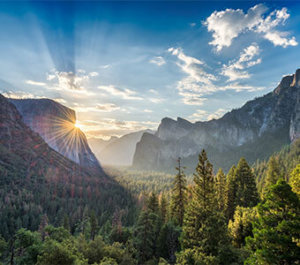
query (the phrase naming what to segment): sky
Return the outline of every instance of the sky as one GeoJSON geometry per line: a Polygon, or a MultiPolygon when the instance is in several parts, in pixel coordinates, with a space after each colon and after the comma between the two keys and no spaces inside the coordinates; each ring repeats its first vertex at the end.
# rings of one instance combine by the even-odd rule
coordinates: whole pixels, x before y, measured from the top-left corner
{"type": "Polygon", "coordinates": [[[75,110],[80,128],[90,137],[108,138],[144,129],[156,129],[163,117],[173,118],[182,117],[192,122],[209,120],[220,117],[231,109],[240,107],[247,101],[270,92],[275,88],[284,75],[293,74],[299,66],[300,50],[300,1],[235,1],[231,2],[221,1],[168,1],[160,2],[132,1],[94,1],[90,2],[74,1],[22,1],[0,1],[0,92],[8,97],[21,98],[50,98],[75,110]]]}

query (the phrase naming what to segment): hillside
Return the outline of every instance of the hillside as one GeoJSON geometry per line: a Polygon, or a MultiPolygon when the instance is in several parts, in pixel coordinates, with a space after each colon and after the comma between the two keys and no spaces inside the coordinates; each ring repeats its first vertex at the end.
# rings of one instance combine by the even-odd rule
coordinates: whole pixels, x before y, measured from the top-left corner
{"type": "Polygon", "coordinates": [[[7,237],[23,226],[36,231],[43,215],[47,215],[50,222],[57,225],[61,224],[66,214],[70,223],[71,229],[75,230],[93,210],[97,215],[100,224],[106,221],[117,209],[125,209],[127,222],[131,221],[130,212],[127,207],[131,198],[124,188],[107,176],[103,174],[96,175],[63,156],[54,150],[36,133],[31,130],[23,121],[21,116],[13,104],[0,94],[0,213],[0,234],[7,237]]]}
{"type": "Polygon", "coordinates": [[[283,146],[292,142],[300,136],[300,69],[298,69],[294,75],[284,77],[275,90],[261,97],[250,101],[240,108],[227,113],[221,118],[203,122],[198,122],[192,123],[181,118],[174,120],[165,117],[161,122],[155,135],[145,133],[137,145],[133,161],[133,167],[139,169],[147,170],[151,169],[165,171],[172,171],[176,163],[176,159],[181,156],[183,164],[187,166],[189,171],[192,171],[198,155],[204,147],[216,168],[222,167],[226,172],[243,155],[251,164],[257,159],[266,159],[274,152],[279,150],[283,146]]]}

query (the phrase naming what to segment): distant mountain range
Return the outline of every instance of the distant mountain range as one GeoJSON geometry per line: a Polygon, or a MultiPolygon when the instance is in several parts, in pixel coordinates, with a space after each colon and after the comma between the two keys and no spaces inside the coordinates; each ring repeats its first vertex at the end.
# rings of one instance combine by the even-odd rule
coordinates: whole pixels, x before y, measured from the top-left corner
{"type": "Polygon", "coordinates": [[[137,142],[139,142],[143,134],[146,133],[153,134],[154,132],[150,130],[141,130],[143,131],[134,132],[123,136],[119,138],[114,136],[107,140],[92,138],[88,139],[88,142],[96,156],[103,165],[124,166],[131,166],[133,161],[133,157],[134,155],[137,142]]]}
{"type": "Polygon", "coordinates": [[[227,170],[243,156],[251,163],[258,159],[268,158],[272,153],[279,150],[283,145],[288,144],[300,137],[300,69],[298,69],[295,74],[284,77],[274,91],[248,102],[241,108],[232,110],[219,119],[214,119],[209,121],[192,123],[182,118],[175,120],[168,118],[163,118],[155,134],[144,133],[139,143],[137,143],[133,161],[133,167],[137,169],[148,170],[170,171],[175,169],[177,157],[182,157],[183,164],[187,166],[189,171],[193,171],[196,165],[198,155],[203,147],[207,150],[209,158],[214,165],[216,169],[220,167],[227,170]]]}
{"type": "Polygon", "coordinates": [[[73,110],[62,105],[55,101],[48,99],[10,99],[22,116],[25,123],[27,125],[34,131],[38,133],[46,142],[49,146],[64,156],[77,163],[83,167],[98,174],[104,174],[100,164],[91,150],[88,144],[86,137],[82,131],[74,126],[76,121],[76,114],[73,110]]]}

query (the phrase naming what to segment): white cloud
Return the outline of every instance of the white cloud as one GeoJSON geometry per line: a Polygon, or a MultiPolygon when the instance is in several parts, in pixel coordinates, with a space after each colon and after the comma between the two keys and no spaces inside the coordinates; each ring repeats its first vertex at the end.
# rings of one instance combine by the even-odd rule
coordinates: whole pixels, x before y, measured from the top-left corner
{"type": "Polygon", "coordinates": [[[105,104],[97,104],[96,108],[101,111],[108,112],[110,112],[115,111],[120,109],[120,107],[115,104],[111,103],[107,103],[105,104]]]}
{"type": "Polygon", "coordinates": [[[37,98],[45,98],[45,97],[33,95],[33,94],[21,91],[2,91],[1,94],[5,97],[15,99],[20,99],[37,98]]]}
{"type": "MultiPolygon", "coordinates": [[[[180,62],[177,63],[181,70],[187,74],[185,77],[178,81],[177,86],[178,93],[182,98],[183,103],[189,105],[202,105],[207,100],[206,96],[214,93],[218,91],[233,90],[238,92],[243,90],[250,91],[254,91],[264,89],[263,87],[255,87],[247,85],[242,85],[236,82],[225,85],[216,85],[217,78],[213,75],[208,73],[202,68],[203,62],[195,58],[185,55],[181,49],[170,48],[168,51],[177,56],[180,62]]],[[[255,57],[259,54],[259,47],[254,43],[243,50],[240,55],[239,59],[231,61],[228,65],[223,65],[222,74],[229,77],[229,81],[233,81],[239,79],[247,78],[250,76],[247,71],[243,70],[261,62],[260,58],[256,59],[255,57]]]]}
{"type": "Polygon", "coordinates": [[[25,83],[30,85],[39,86],[45,86],[46,84],[47,83],[41,82],[30,80],[26,80],[25,83]]]}
{"type": "Polygon", "coordinates": [[[268,15],[264,16],[268,9],[264,4],[258,4],[248,10],[246,14],[242,9],[227,9],[223,11],[214,11],[206,20],[203,24],[207,27],[208,31],[212,33],[213,40],[209,44],[215,46],[217,51],[221,51],[223,47],[229,47],[231,44],[233,39],[237,37],[242,33],[249,31],[255,32],[261,34],[266,39],[273,43],[276,46],[280,46],[284,47],[291,46],[295,46],[298,44],[295,37],[288,38],[288,32],[282,32],[277,30],[276,27],[280,25],[284,25],[285,21],[291,16],[287,13],[287,8],[283,8],[280,10],[275,10],[268,15]]]}
{"type": "Polygon", "coordinates": [[[189,24],[191,27],[195,27],[196,25],[196,23],[191,23],[189,24]]]}
{"type": "Polygon", "coordinates": [[[187,55],[183,52],[181,48],[169,48],[168,51],[173,55],[177,57],[179,61],[177,64],[181,69],[181,70],[188,75],[178,82],[177,87],[179,93],[183,98],[183,103],[190,105],[201,105],[205,99],[201,97],[204,93],[204,91],[208,90],[213,86],[212,81],[216,80],[215,76],[206,72],[203,68],[204,62],[196,58],[187,55]]]}
{"type": "Polygon", "coordinates": [[[116,86],[110,85],[108,86],[98,86],[98,90],[99,89],[108,93],[114,96],[120,97],[127,100],[142,100],[143,98],[135,95],[138,94],[134,91],[126,88],[127,89],[121,89],[114,87],[116,86]]]}
{"type": "Polygon", "coordinates": [[[251,75],[244,69],[246,69],[253,66],[261,63],[261,58],[254,59],[260,52],[259,46],[255,43],[253,43],[242,51],[240,55],[239,59],[231,61],[230,61],[228,65],[223,65],[222,71],[221,73],[229,78],[228,81],[234,81],[239,79],[243,79],[250,78],[251,75]]]}
{"type": "Polygon", "coordinates": [[[149,102],[150,101],[157,104],[157,103],[161,103],[165,100],[162,98],[149,98],[149,102]]]}
{"type": "Polygon", "coordinates": [[[204,121],[208,120],[217,119],[223,116],[228,110],[221,108],[220,108],[213,112],[212,113],[201,109],[196,111],[196,112],[189,116],[189,119],[194,122],[197,121],[204,121]]]}
{"type": "Polygon", "coordinates": [[[121,121],[116,119],[110,118],[105,118],[100,120],[94,121],[96,120],[83,120],[79,119],[80,124],[83,130],[88,137],[105,137],[113,135],[117,136],[121,136],[128,133],[141,130],[150,129],[156,129],[159,124],[158,122],[146,121],[125,121],[127,120],[121,121]]]}
{"type": "Polygon", "coordinates": [[[149,109],[144,109],[144,112],[148,113],[152,113],[153,111],[149,109]]]}
{"type": "Polygon", "coordinates": [[[57,71],[51,71],[47,76],[47,80],[50,81],[50,85],[52,85],[52,88],[58,90],[66,90],[81,91],[85,91],[84,87],[90,79],[91,78],[96,77],[99,73],[95,72],[86,73],[86,71],[82,69],[78,69],[76,73],[71,72],[57,71]]]}
{"type": "Polygon", "coordinates": [[[96,72],[91,72],[90,71],[89,76],[94,77],[100,75],[96,72]]]}
{"type": "Polygon", "coordinates": [[[161,66],[165,64],[166,62],[164,58],[160,56],[156,56],[158,57],[155,57],[148,62],[158,65],[156,66],[161,66]]]}

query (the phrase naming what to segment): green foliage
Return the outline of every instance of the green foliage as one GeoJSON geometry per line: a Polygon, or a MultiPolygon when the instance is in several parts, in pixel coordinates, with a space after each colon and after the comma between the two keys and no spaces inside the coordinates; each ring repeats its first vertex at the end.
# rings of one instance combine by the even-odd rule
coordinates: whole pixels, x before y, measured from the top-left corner
{"type": "Polygon", "coordinates": [[[236,205],[236,204],[237,184],[235,172],[236,168],[235,166],[232,166],[227,175],[226,181],[225,196],[225,215],[227,218],[227,220],[229,220],[233,218],[234,213],[236,205]]]}
{"type": "Polygon", "coordinates": [[[32,265],[36,264],[38,256],[41,250],[42,245],[41,234],[37,232],[32,232],[25,229],[20,229],[16,234],[16,238],[14,243],[15,255],[15,259],[17,264],[32,265]]]}
{"type": "Polygon", "coordinates": [[[258,202],[259,200],[259,196],[257,190],[255,179],[251,169],[248,164],[244,158],[241,158],[239,162],[235,171],[235,175],[237,184],[236,203],[235,204],[236,206],[251,207],[255,206],[258,202]]]}
{"type": "Polygon", "coordinates": [[[162,226],[158,240],[158,256],[162,257],[166,260],[173,264],[175,263],[176,259],[175,253],[180,250],[180,246],[179,239],[181,231],[181,228],[173,223],[173,221],[169,221],[169,222],[165,224],[162,226]]]}
{"type": "Polygon", "coordinates": [[[245,238],[249,236],[252,236],[252,232],[253,228],[252,223],[256,220],[257,216],[256,209],[254,208],[246,208],[238,206],[235,211],[233,220],[230,220],[228,226],[229,232],[233,240],[232,241],[234,247],[240,248],[245,245],[245,238]]]}
{"type": "Polygon", "coordinates": [[[175,168],[179,171],[175,177],[173,184],[173,188],[171,194],[171,199],[170,212],[171,218],[175,220],[175,222],[181,226],[182,226],[183,222],[184,215],[186,203],[187,203],[187,189],[186,185],[187,182],[186,177],[180,166],[180,159],[179,162],[179,167],[175,168]]]}
{"type": "Polygon", "coordinates": [[[185,216],[184,221],[182,239],[181,241],[183,250],[178,257],[181,264],[210,264],[210,262],[218,264],[218,260],[224,260],[229,264],[228,256],[232,255],[229,246],[229,238],[225,218],[222,213],[218,210],[217,203],[215,199],[214,183],[214,179],[212,175],[212,166],[208,160],[204,149],[199,156],[199,162],[194,176],[195,185],[193,188],[193,196],[191,201],[188,205],[185,216]]]}
{"type": "Polygon", "coordinates": [[[156,243],[158,232],[158,225],[159,219],[157,215],[151,211],[147,210],[141,212],[135,231],[135,239],[134,243],[136,250],[137,248],[138,255],[137,257],[139,262],[142,263],[154,257],[156,250],[156,243]]]}
{"type": "MultiPolygon", "coordinates": [[[[288,180],[290,179],[291,173],[296,166],[300,163],[300,139],[298,139],[291,144],[283,147],[279,152],[273,154],[274,158],[275,156],[280,170],[280,176],[285,178],[283,179],[288,180]]],[[[257,180],[259,189],[259,191],[262,191],[267,175],[268,166],[266,161],[262,160],[262,161],[257,160],[253,167],[255,176],[257,176],[257,180]]]]}
{"type": "Polygon", "coordinates": [[[292,171],[290,180],[290,184],[292,187],[293,192],[295,192],[298,196],[299,198],[300,196],[300,164],[298,164],[293,171],[292,171]]]}
{"type": "Polygon", "coordinates": [[[248,249],[253,253],[251,255],[247,260],[246,264],[297,264],[299,261],[300,253],[300,249],[297,243],[299,243],[300,227],[300,207],[299,200],[296,194],[292,192],[291,188],[284,180],[279,180],[276,185],[270,187],[270,189],[266,195],[266,201],[258,205],[258,221],[254,223],[253,237],[248,237],[246,240],[248,249]]]}
{"type": "Polygon", "coordinates": [[[225,210],[225,206],[226,188],[226,178],[224,173],[222,169],[219,169],[219,170],[215,178],[215,186],[216,198],[218,206],[218,208],[220,211],[224,211],[225,210]]]}
{"type": "Polygon", "coordinates": [[[277,181],[281,178],[281,174],[279,166],[277,159],[273,156],[271,156],[268,162],[268,166],[266,174],[266,177],[264,185],[264,193],[266,193],[269,187],[277,183],[277,181]]]}
{"type": "Polygon", "coordinates": [[[4,254],[8,247],[8,245],[4,238],[0,236],[0,260],[3,254],[4,254]]]}

